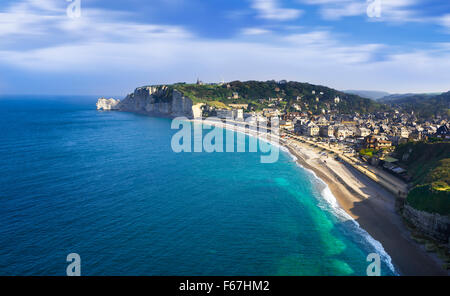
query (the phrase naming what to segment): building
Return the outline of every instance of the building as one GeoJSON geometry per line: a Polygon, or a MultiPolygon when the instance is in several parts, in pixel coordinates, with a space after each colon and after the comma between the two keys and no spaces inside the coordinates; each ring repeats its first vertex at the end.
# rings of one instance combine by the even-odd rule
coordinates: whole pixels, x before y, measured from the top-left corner
{"type": "Polygon", "coordinates": [[[234,119],[233,112],[233,110],[223,109],[217,109],[216,111],[216,115],[218,118],[225,119],[234,119]]]}
{"type": "Polygon", "coordinates": [[[348,128],[344,126],[340,126],[335,130],[335,134],[334,134],[336,138],[344,139],[348,137],[353,136],[353,131],[348,128]]]}
{"type": "Polygon", "coordinates": [[[392,142],[388,140],[386,136],[380,135],[371,135],[364,138],[364,147],[367,149],[377,149],[390,147],[392,146],[392,142]]]}
{"type": "Polygon", "coordinates": [[[450,139],[450,128],[446,125],[442,125],[442,126],[438,128],[434,136],[443,139],[450,139]]]}
{"type": "Polygon", "coordinates": [[[316,124],[320,126],[327,125],[328,125],[328,121],[324,115],[322,115],[318,117],[316,121],[316,124]]]}
{"type": "Polygon", "coordinates": [[[228,104],[229,107],[236,109],[246,109],[248,108],[248,104],[228,104]]]}
{"type": "Polygon", "coordinates": [[[244,120],[244,114],[243,109],[234,109],[233,112],[233,116],[235,120],[240,121],[244,120]]]}
{"type": "Polygon", "coordinates": [[[369,129],[362,127],[358,127],[356,130],[356,131],[355,135],[359,137],[366,137],[370,135],[371,131],[369,129]]]}
{"type": "Polygon", "coordinates": [[[300,120],[297,120],[294,124],[294,133],[298,135],[302,134],[303,132],[303,128],[304,122],[300,120]]]}
{"type": "Polygon", "coordinates": [[[334,126],[328,125],[326,126],[321,126],[320,129],[320,135],[323,137],[330,137],[330,138],[334,137],[334,126]]]}
{"type": "Polygon", "coordinates": [[[266,117],[276,117],[281,115],[280,111],[277,109],[268,108],[264,108],[263,111],[263,115],[266,117]]]}
{"type": "Polygon", "coordinates": [[[306,135],[313,137],[318,136],[320,133],[320,127],[313,123],[314,122],[308,122],[310,123],[306,124],[306,129],[305,127],[304,132],[306,132],[306,135]]]}
{"type": "Polygon", "coordinates": [[[216,112],[216,116],[221,119],[228,119],[240,121],[244,120],[244,114],[243,109],[235,109],[231,110],[225,109],[217,109],[216,112]]]}
{"type": "Polygon", "coordinates": [[[292,121],[290,120],[281,120],[279,123],[279,127],[282,128],[289,130],[294,130],[294,125],[292,121]]]}
{"type": "Polygon", "coordinates": [[[422,136],[422,132],[417,130],[416,128],[415,130],[414,130],[410,133],[409,138],[410,139],[414,141],[421,141],[423,137],[422,136]]]}
{"type": "Polygon", "coordinates": [[[405,127],[401,127],[400,130],[400,137],[403,138],[408,138],[410,133],[408,129],[405,127]]]}
{"type": "Polygon", "coordinates": [[[301,113],[297,112],[288,112],[282,117],[284,121],[285,120],[289,120],[293,121],[295,118],[300,117],[301,117],[301,113]]]}

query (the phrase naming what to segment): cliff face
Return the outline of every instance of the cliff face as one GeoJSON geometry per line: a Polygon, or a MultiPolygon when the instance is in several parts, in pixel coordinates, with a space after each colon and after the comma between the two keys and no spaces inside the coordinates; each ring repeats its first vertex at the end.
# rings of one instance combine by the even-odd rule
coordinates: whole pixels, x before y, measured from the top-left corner
{"type": "Polygon", "coordinates": [[[413,224],[419,229],[426,235],[446,244],[450,247],[450,217],[426,212],[417,210],[406,204],[403,210],[403,215],[407,220],[413,224]]]}
{"type": "Polygon", "coordinates": [[[171,117],[184,116],[190,118],[197,118],[202,116],[199,104],[194,106],[192,100],[186,97],[179,91],[170,89],[165,86],[149,86],[147,87],[143,87],[137,88],[134,92],[130,94],[117,106],[119,111],[133,112],[150,115],[159,116],[167,116],[171,117]]]}

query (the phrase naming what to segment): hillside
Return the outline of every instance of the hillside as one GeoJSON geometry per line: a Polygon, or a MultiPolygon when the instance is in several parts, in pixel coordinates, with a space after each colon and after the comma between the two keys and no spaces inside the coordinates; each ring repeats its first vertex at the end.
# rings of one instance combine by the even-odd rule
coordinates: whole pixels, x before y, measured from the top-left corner
{"type": "Polygon", "coordinates": [[[401,160],[401,164],[407,168],[408,173],[412,178],[414,187],[409,194],[407,200],[410,205],[417,209],[446,215],[450,215],[450,142],[427,143],[423,142],[417,143],[408,143],[397,147],[395,153],[397,157],[401,160]]]}
{"type": "Polygon", "coordinates": [[[361,90],[346,90],[343,92],[350,94],[358,95],[359,96],[376,100],[386,97],[390,95],[388,92],[379,91],[361,90]]]}
{"type": "Polygon", "coordinates": [[[366,113],[387,110],[387,106],[359,96],[341,92],[327,87],[297,82],[286,82],[280,83],[273,81],[259,82],[261,81],[247,81],[245,82],[235,81],[222,85],[212,84],[203,85],[179,83],[168,86],[172,90],[176,89],[195,103],[204,103],[214,106],[219,106],[231,104],[249,104],[249,111],[253,110],[257,111],[266,108],[275,106],[280,109],[288,111],[296,111],[292,104],[300,106],[302,111],[310,111],[314,114],[322,113],[322,109],[335,111],[348,114],[353,112],[366,113]],[[335,103],[336,96],[340,98],[339,103],[335,103]]]}
{"type": "Polygon", "coordinates": [[[434,118],[438,116],[445,117],[450,117],[450,91],[445,93],[439,94],[416,94],[394,95],[388,96],[381,99],[380,98],[380,102],[387,104],[394,108],[402,110],[401,111],[409,113],[413,111],[419,118],[434,118]]]}

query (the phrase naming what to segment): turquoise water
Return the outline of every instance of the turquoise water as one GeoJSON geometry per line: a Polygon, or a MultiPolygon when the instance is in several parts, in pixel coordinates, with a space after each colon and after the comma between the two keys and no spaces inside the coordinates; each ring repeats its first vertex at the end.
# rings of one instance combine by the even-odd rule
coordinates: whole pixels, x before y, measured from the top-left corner
{"type": "MultiPolygon", "coordinates": [[[[290,155],[283,152],[276,163],[262,165],[259,153],[173,153],[170,145],[171,137],[176,131],[170,129],[171,120],[118,112],[100,112],[95,110],[95,102],[88,98],[14,99],[1,98],[0,103],[0,238],[0,275],[66,275],[66,255],[77,252],[81,257],[81,275],[366,275],[368,253],[379,251],[353,221],[342,216],[325,198],[331,199],[322,182],[296,164],[290,155]]],[[[386,260],[382,262],[382,275],[392,274],[386,260]]]]}

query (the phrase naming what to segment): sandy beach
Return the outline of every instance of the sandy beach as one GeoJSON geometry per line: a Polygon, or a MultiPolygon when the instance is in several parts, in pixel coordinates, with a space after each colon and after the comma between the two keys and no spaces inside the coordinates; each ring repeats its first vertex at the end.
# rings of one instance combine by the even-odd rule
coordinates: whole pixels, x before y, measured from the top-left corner
{"type": "Polygon", "coordinates": [[[401,275],[449,275],[441,266],[442,262],[433,254],[427,253],[423,247],[411,239],[409,230],[405,226],[401,217],[395,212],[395,203],[396,197],[376,183],[355,169],[336,160],[330,156],[322,155],[316,150],[306,144],[295,141],[289,140],[283,144],[297,158],[297,162],[302,166],[313,171],[321,179],[326,183],[342,208],[365,230],[376,240],[382,244],[385,250],[390,256],[397,272],[401,275]]]}

